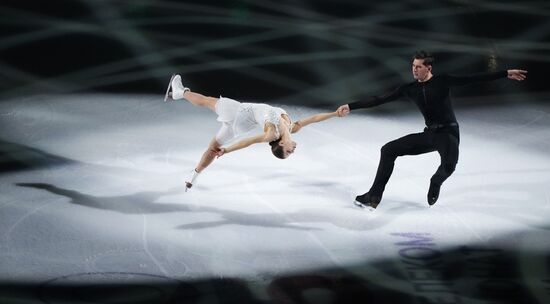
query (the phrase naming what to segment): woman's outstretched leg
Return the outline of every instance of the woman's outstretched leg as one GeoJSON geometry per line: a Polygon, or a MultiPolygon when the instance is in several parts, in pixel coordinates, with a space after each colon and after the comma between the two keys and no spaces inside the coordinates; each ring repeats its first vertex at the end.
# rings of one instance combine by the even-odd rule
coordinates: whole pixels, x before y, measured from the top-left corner
{"type": "Polygon", "coordinates": [[[215,112],[215,106],[218,99],[218,98],[211,97],[205,96],[199,93],[192,92],[189,90],[183,94],[183,98],[184,98],[191,103],[196,106],[200,106],[209,108],[210,109],[215,112]]]}
{"type": "Polygon", "coordinates": [[[184,98],[194,105],[197,106],[207,107],[208,108],[215,112],[215,106],[218,98],[211,97],[205,96],[201,94],[193,92],[187,87],[183,86],[180,75],[175,75],[171,81],[169,91],[171,88],[171,96],[173,100],[178,100],[184,98]]]}

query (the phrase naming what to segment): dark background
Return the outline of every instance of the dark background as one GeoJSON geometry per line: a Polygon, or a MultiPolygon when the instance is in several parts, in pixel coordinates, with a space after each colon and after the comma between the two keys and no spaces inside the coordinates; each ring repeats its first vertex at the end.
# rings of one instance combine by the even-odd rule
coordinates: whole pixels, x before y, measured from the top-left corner
{"type": "Polygon", "coordinates": [[[181,73],[185,84],[195,91],[214,96],[222,95],[242,100],[291,104],[331,106],[383,92],[401,83],[411,81],[410,58],[416,49],[426,49],[437,55],[433,73],[463,74],[519,67],[529,70],[529,80],[520,84],[503,80],[454,90],[455,103],[468,103],[459,97],[478,96],[522,96],[527,93],[537,96],[548,92],[546,76],[550,60],[550,1],[413,1],[253,1],[219,1],[85,0],[23,1],[3,0],[0,5],[0,98],[5,99],[18,96],[41,93],[103,92],[163,94],[171,73],[181,73]]]}

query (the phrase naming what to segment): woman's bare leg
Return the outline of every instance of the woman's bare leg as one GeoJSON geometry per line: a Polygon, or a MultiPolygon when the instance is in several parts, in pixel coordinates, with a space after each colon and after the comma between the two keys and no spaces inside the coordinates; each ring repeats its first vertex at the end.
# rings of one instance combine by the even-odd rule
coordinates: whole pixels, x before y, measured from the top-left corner
{"type": "Polygon", "coordinates": [[[213,162],[216,157],[217,153],[220,149],[221,146],[217,141],[215,137],[210,143],[207,149],[203,154],[201,159],[198,164],[195,170],[199,173],[201,172],[213,162]]]}
{"type": "Polygon", "coordinates": [[[191,188],[196,181],[200,173],[213,162],[216,157],[221,145],[216,141],[215,137],[210,143],[207,149],[203,154],[202,157],[197,166],[192,172],[190,176],[185,180],[186,187],[186,191],[191,188]]]}
{"type": "Polygon", "coordinates": [[[202,94],[189,91],[186,91],[183,96],[183,97],[191,103],[196,106],[206,107],[210,109],[215,112],[215,106],[218,99],[219,98],[210,97],[202,95],[202,94]]]}

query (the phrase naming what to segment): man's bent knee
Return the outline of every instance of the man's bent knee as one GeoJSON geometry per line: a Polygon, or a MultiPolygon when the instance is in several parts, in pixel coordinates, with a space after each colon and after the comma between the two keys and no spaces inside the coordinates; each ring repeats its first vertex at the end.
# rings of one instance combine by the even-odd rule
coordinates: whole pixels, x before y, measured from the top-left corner
{"type": "Polygon", "coordinates": [[[456,167],[456,163],[446,163],[445,165],[444,163],[444,168],[446,173],[449,175],[450,175],[455,171],[456,167]]]}
{"type": "Polygon", "coordinates": [[[395,158],[399,155],[397,155],[394,150],[396,149],[390,143],[383,145],[380,151],[382,157],[391,158],[395,158]]]}

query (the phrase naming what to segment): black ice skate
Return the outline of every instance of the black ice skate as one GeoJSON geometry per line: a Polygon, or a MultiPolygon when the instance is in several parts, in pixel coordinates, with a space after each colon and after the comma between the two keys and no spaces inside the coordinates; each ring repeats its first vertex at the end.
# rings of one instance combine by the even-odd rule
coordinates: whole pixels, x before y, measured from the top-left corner
{"type": "Polygon", "coordinates": [[[427,198],[428,204],[431,206],[435,204],[438,199],[440,191],[440,185],[437,185],[433,183],[430,183],[429,192],[428,190],[427,198]]]}
{"type": "Polygon", "coordinates": [[[374,209],[376,209],[379,204],[381,200],[381,196],[372,195],[368,192],[364,194],[356,197],[354,203],[357,206],[363,208],[369,209],[370,211],[374,211],[374,209]]]}

